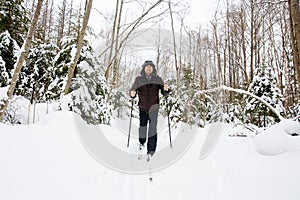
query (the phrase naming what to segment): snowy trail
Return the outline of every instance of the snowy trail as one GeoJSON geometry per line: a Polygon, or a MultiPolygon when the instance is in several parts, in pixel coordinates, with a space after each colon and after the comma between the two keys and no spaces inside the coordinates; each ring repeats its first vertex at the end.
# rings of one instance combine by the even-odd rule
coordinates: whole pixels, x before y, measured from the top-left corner
{"type": "MultiPolygon", "coordinates": [[[[264,200],[268,199],[277,200],[300,200],[300,194],[299,188],[300,182],[300,151],[293,151],[275,156],[264,156],[257,153],[252,138],[248,137],[242,138],[223,136],[213,152],[205,160],[199,160],[200,148],[208,129],[199,129],[198,136],[191,147],[182,158],[169,167],[153,173],[153,182],[148,181],[148,174],[136,175],[120,173],[104,166],[96,161],[83,147],[74,127],[72,114],[68,112],[59,112],[50,115],[42,122],[36,125],[24,126],[7,126],[0,123],[0,199],[11,200],[40,200],[51,200],[55,199],[60,200],[71,199],[75,200],[90,199],[106,199],[110,200],[125,199],[137,200],[144,199],[163,199],[180,200],[184,199],[227,200],[264,200]]],[[[162,134],[160,145],[168,145],[168,138],[162,134]]],[[[115,135],[109,138],[117,143],[123,140],[115,135]]],[[[229,127],[225,126],[227,133],[231,131],[229,127]]],[[[133,144],[131,148],[138,147],[133,144]]]]}

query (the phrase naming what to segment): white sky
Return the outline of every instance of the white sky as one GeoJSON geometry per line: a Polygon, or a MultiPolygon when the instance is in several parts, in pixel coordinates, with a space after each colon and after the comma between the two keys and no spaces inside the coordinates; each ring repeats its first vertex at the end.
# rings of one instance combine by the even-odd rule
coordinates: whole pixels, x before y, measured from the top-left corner
{"type": "MultiPolygon", "coordinates": [[[[190,7],[188,16],[185,19],[185,24],[194,29],[196,29],[199,24],[201,24],[201,26],[208,24],[211,19],[212,19],[217,7],[219,1],[221,6],[224,2],[224,0],[190,0],[186,0],[187,4],[191,5],[190,7]]],[[[105,14],[110,13],[114,13],[115,5],[116,1],[115,0],[111,1],[103,0],[94,0],[93,3],[93,9],[90,17],[89,24],[90,26],[94,28],[94,29],[97,34],[100,30],[102,25],[101,26],[101,21],[103,22],[104,21],[104,17],[99,14],[95,9],[96,9],[105,15],[105,14]]],[[[151,2],[156,2],[156,0],[148,0],[151,2]]],[[[133,11],[128,11],[131,12],[133,11]]]]}

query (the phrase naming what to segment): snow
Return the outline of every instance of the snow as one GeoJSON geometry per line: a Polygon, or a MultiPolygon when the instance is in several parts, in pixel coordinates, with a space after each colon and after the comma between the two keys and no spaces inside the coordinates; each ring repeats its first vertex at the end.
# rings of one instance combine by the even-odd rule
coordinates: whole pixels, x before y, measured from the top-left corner
{"type": "Polygon", "coordinates": [[[300,123],[299,123],[295,121],[286,119],[287,120],[283,120],[279,123],[278,123],[263,131],[261,133],[254,137],[254,141],[258,152],[264,155],[277,155],[285,153],[291,151],[295,151],[300,150],[300,137],[293,137],[290,135],[295,134],[296,134],[300,135],[300,123]]]}
{"type": "Polygon", "coordinates": [[[0,87],[0,100],[6,100],[8,98],[7,93],[8,89],[8,85],[7,87],[0,87]]]}
{"type": "MultiPolygon", "coordinates": [[[[114,199],[165,199],[180,200],[184,199],[227,200],[269,200],[300,200],[300,194],[300,154],[299,143],[300,137],[289,135],[295,131],[299,131],[299,124],[289,121],[284,121],[273,126],[254,137],[229,137],[234,128],[230,125],[224,123],[222,136],[213,152],[203,160],[199,160],[199,153],[203,142],[208,132],[208,128],[198,128],[197,136],[187,152],[177,161],[167,168],[153,173],[153,182],[148,181],[148,174],[137,175],[121,173],[106,167],[95,160],[87,150],[83,147],[82,142],[77,132],[73,113],[68,111],[57,111],[44,116],[38,123],[29,125],[11,126],[0,123],[0,199],[15,200],[49,200],[62,200],[66,199],[79,200],[86,199],[90,200],[103,199],[109,200],[114,199]],[[266,146],[274,141],[280,142],[283,138],[290,138],[284,144],[295,146],[286,150],[284,154],[276,154],[276,150],[268,149],[273,156],[266,156],[266,151],[256,151],[259,139],[261,145],[266,146]]],[[[127,126],[125,121],[121,124],[114,119],[112,126],[100,125],[100,129],[109,129],[110,142],[120,143],[120,128],[116,124],[127,126]]],[[[169,143],[167,138],[162,134],[159,138],[158,145],[169,143]]],[[[137,145],[130,145],[132,151],[137,145]]],[[[136,138],[132,138],[132,144],[136,142],[136,138]]],[[[127,143],[126,139],[123,143],[127,143]]]]}
{"type": "Polygon", "coordinates": [[[249,92],[241,89],[237,89],[233,88],[223,85],[223,86],[218,87],[206,90],[200,90],[194,95],[196,96],[200,94],[210,93],[213,92],[218,92],[223,90],[228,91],[232,91],[241,94],[245,94],[259,101],[268,107],[273,113],[277,115],[280,120],[284,120],[284,119],[278,111],[269,103],[262,98],[257,96],[256,95],[249,92]]]}

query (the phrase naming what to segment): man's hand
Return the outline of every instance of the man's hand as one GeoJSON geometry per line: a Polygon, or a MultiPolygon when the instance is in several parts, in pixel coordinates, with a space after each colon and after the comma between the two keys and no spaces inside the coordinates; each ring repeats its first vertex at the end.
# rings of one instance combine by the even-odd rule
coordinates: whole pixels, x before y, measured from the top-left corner
{"type": "Polygon", "coordinates": [[[167,84],[164,84],[164,90],[166,91],[170,90],[169,89],[167,84]]]}
{"type": "Polygon", "coordinates": [[[131,98],[135,98],[136,94],[136,91],[134,90],[133,89],[130,93],[131,98]]]}

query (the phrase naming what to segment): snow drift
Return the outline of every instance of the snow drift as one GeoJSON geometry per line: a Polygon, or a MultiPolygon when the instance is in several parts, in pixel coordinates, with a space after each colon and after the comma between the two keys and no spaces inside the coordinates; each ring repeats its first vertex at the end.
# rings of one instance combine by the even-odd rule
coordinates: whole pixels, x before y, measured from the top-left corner
{"type": "Polygon", "coordinates": [[[300,148],[300,123],[297,122],[290,119],[285,119],[263,131],[254,137],[254,141],[256,148],[257,152],[264,155],[277,155],[285,153],[289,151],[299,150],[300,148]],[[293,136],[293,135],[299,135],[294,137],[293,136]]]}

